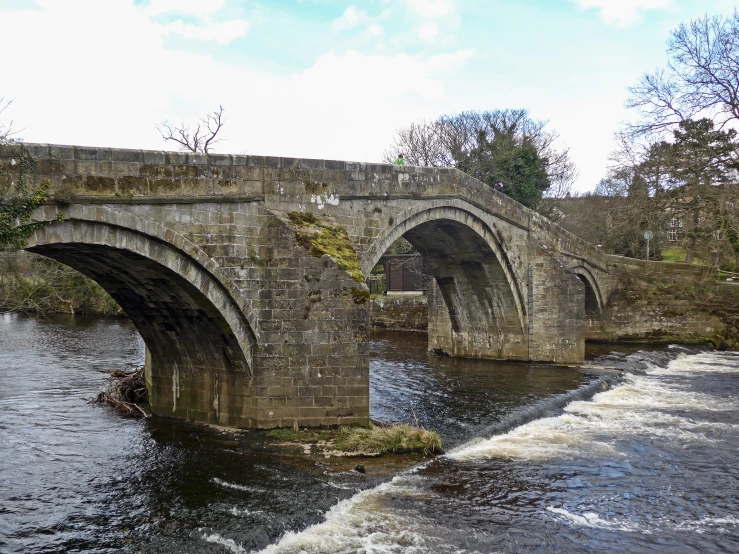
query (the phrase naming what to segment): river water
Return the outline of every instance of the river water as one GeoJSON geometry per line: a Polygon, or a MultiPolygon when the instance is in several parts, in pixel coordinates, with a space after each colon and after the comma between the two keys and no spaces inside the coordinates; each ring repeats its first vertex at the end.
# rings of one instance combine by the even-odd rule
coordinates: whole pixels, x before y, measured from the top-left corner
{"type": "Polygon", "coordinates": [[[624,372],[600,372],[523,364],[438,358],[425,352],[425,336],[399,333],[377,335],[372,340],[371,411],[373,418],[406,421],[417,418],[422,425],[438,430],[449,452],[445,456],[424,461],[392,478],[376,475],[369,464],[366,475],[302,457],[268,455],[226,435],[174,421],[122,419],[106,408],[85,403],[103,387],[105,376],[100,370],[140,366],[145,348],[134,328],[125,320],[64,317],[41,320],[0,313],[0,552],[153,552],[170,553],[315,552],[518,552],[739,552],[739,356],[682,347],[637,350],[612,347],[591,350],[589,357],[624,372]]]}

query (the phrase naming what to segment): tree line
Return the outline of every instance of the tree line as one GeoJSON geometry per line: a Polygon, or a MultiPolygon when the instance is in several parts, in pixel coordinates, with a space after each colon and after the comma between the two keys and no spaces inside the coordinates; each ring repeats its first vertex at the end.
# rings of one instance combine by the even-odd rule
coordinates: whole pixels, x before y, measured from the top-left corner
{"type": "Polygon", "coordinates": [[[499,181],[503,181],[503,190],[508,196],[530,208],[547,210],[551,207],[540,205],[544,195],[555,198],[565,197],[570,190],[577,176],[577,170],[569,155],[569,150],[557,145],[558,133],[547,128],[547,122],[532,118],[527,109],[495,109],[488,111],[466,111],[458,114],[444,115],[432,121],[420,121],[398,130],[384,156],[384,161],[390,162],[401,153],[411,165],[439,167],[456,167],[492,187],[499,181]]]}

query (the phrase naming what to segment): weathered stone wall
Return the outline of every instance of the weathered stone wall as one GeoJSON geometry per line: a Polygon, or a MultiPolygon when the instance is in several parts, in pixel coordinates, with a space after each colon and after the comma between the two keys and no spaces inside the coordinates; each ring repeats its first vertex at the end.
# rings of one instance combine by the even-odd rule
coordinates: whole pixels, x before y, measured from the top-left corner
{"type": "Polygon", "coordinates": [[[615,301],[605,308],[602,321],[592,319],[587,321],[588,328],[587,340],[610,342],[703,342],[724,331],[725,325],[719,317],[698,309],[689,301],[676,299],[662,295],[646,295],[644,299],[630,302],[615,301]]]}
{"type": "Polygon", "coordinates": [[[626,258],[618,256],[608,256],[609,275],[612,282],[601,317],[586,317],[587,339],[608,342],[630,341],[641,342],[704,342],[725,330],[726,326],[722,319],[710,312],[720,307],[703,304],[699,306],[696,302],[678,297],[686,287],[694,287],[708,283],[710,268],[685,264],[656,262],[626,258]]]}
{"type": "Polygon", "coordinates": [[[382,296],[370,299],[370,325],[373,330],[428,331],[428,303],[426,295],[399,295],[395,296],[382,296]]]}
{"type": "Polygon", "coordinates": [[[565,363],[584,360],[585,338],[584,314],[585,298],[585,286],[576,275],[563,266],[560,260],[539,245],[532,243],[530,255],[529,294],[529,310],[531,323],[529,329],[530,359],[565,363]]]}

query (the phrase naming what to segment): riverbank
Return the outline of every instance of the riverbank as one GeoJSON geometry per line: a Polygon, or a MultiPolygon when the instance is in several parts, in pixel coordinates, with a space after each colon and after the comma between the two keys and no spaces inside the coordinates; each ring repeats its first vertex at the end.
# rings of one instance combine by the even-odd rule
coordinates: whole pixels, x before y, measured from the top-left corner
{"type": "Polygon", "coordinates": [[[39,315],[59,314],[116,316],[124,314],[115,301],[92,279],[54,260],[30,253],[20,251],[0,253],[0,312],[15,312],[39,315]]]}

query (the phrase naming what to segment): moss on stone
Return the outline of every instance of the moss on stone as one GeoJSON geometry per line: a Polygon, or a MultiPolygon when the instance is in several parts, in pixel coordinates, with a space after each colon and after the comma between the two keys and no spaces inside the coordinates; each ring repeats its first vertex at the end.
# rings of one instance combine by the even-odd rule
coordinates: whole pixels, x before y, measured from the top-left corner
{"type": "Polygon", "coordinates": [[[368,302],[370,298],[370,293],[368,290],[362,289],[356,287],[352,287],[351,292],[352,298],[355,304],[364,304],[368,302]]]}
{"type": "Polygon", "coordinates": [[[328,255],[336,262],[338,268],[351,274],[352,278],[357,282],[364,283],[365,277],[361,270],[358,258],[347,233],[343,227],[336,225],[332,225],[315,217],[311,212],[289,212],[286,217],[295,228],[297,242],[308,251],[309,255],[317,257],[328,255]]]}
{"type": "Polygon", "coordinates": [[[289,212],[287,216],[291,223],[297,227],[304,227],[313,225],[317,223],[317,220],[314,215],[310,212],[289,212]]]}
{"type": "Polygon", "coordinates": [[[421,452],[425,455],[443,453],[442,441],[436,432],[409,425],[397,424],[383,426],[372,425],[368,428],[349,426],[342,426],[334,445],[337,450],[353,454],[362,454],[379,455],[391,453],[402,453],[421,452]]]}

